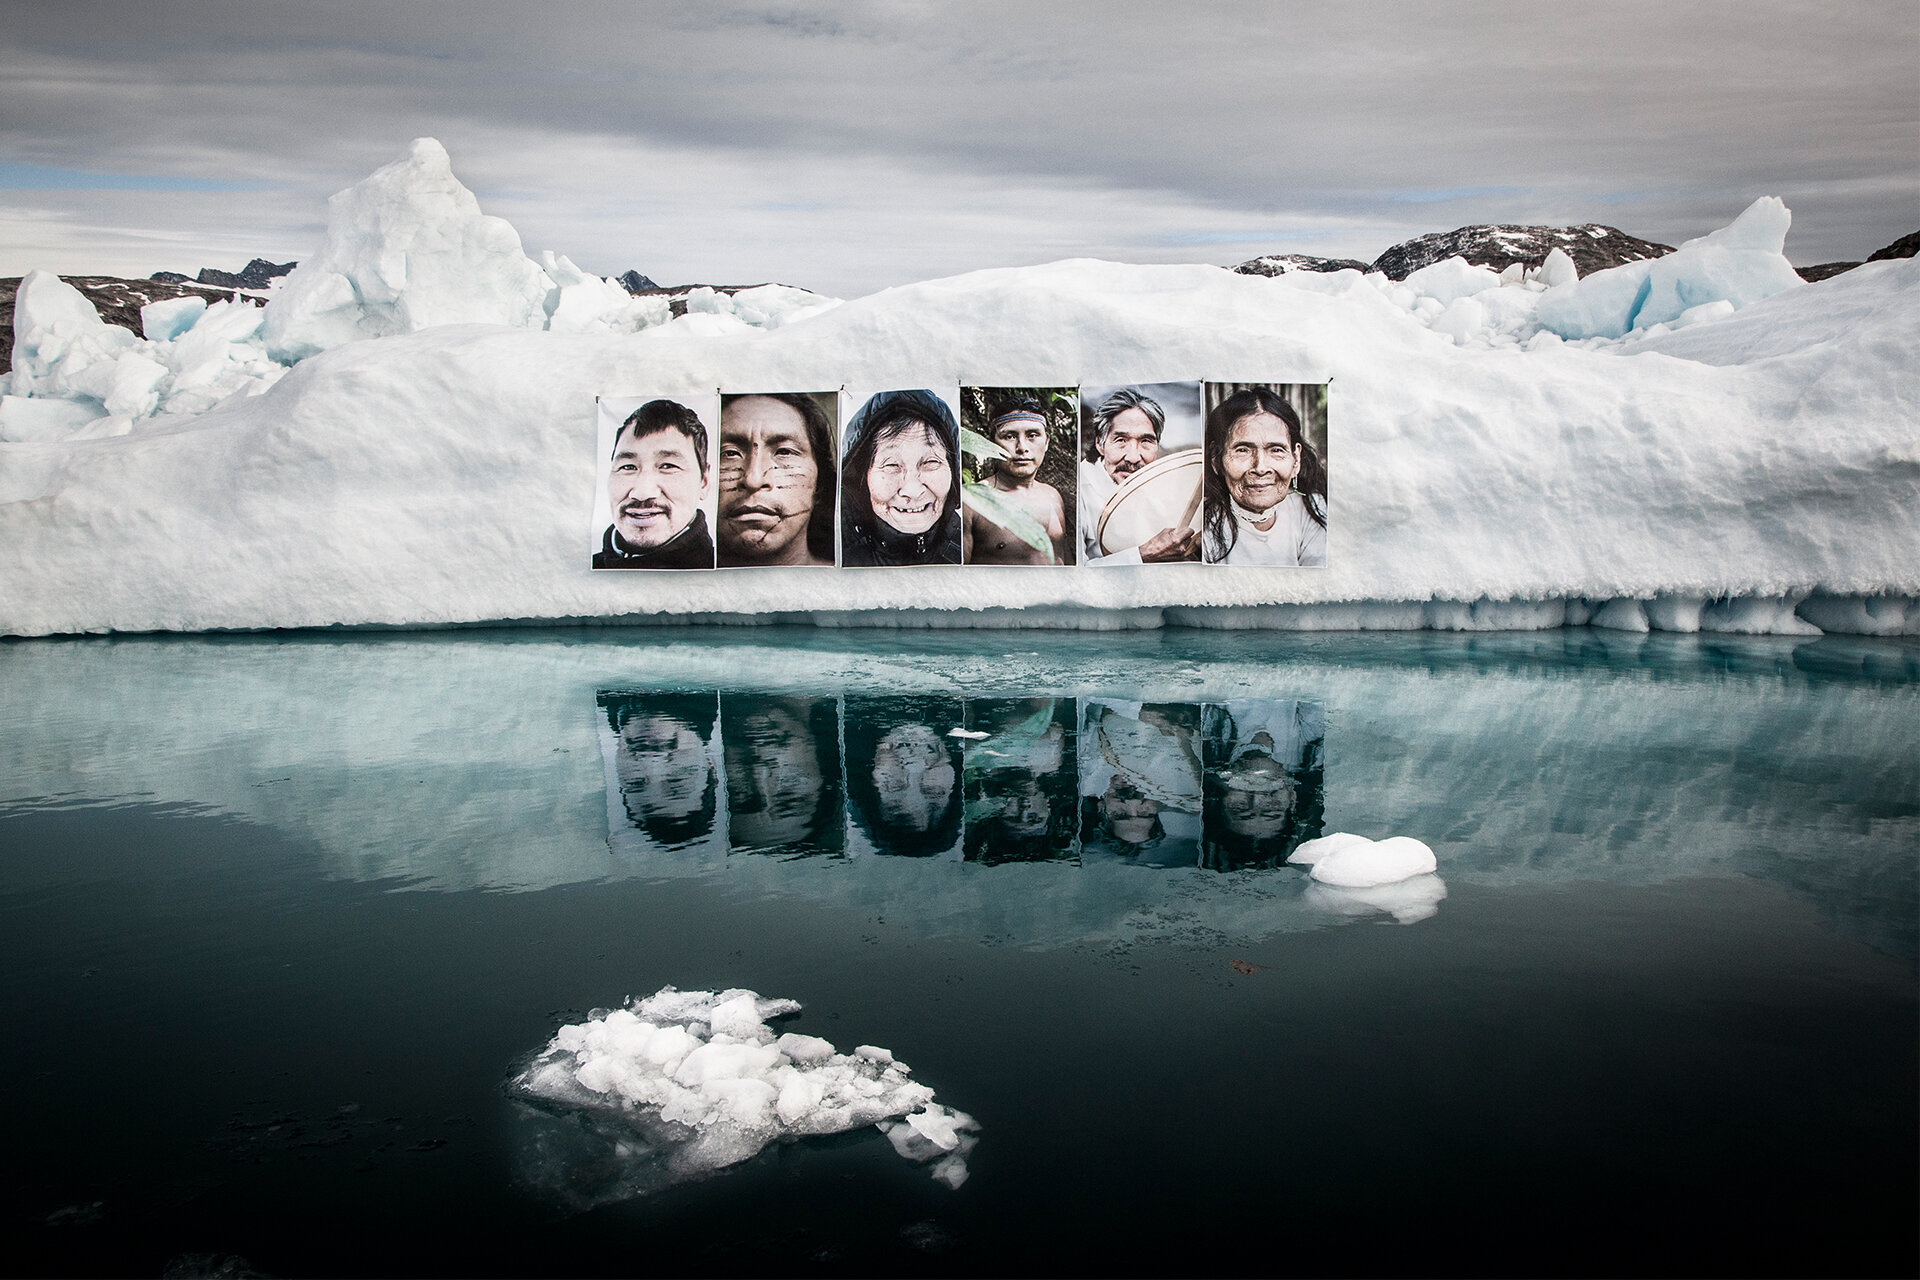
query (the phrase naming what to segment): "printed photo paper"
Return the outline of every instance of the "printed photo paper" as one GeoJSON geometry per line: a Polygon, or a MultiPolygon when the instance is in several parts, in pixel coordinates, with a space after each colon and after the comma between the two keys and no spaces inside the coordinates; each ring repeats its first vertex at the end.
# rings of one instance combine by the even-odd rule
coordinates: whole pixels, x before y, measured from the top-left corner
{"type": "Polygon", "coordinates": [[[712,426],[718,419],[718,395],[710,394],[678,397],[604,396],[597,401],[598,482],[595,499],[593,569],[711,570],[715,564],[713,529],[715,493],[712,426]]]}
{"type": "Polygon", "coordinates": [[[963,508],[963,560],[970,565],[1069,566],[1076,563],[1075,505],[1079,424],[1077,389],[1060,387],[961,387],[962,449],[966,456],[963,508]]]}
{"type": "Polygon", "coordinates": [[[1327,383],[1204,383],[1206,406],[1202,551],[1206,563],[1270,567],[1324,567],[1327,563],[1327,383]]]}
{"type": "Polygon", "coordinates": [[[837,438],[839,405],[838,392],[776,393],[722,394],[716,469],[718,494],[717,559],[720,568],[783,566],[832,567],[836,554],[836,513],[839,485],[837,438]]]}
{"type": "Polygon", "coordinates": [[[845,433],[841,485],[841,564],[851,567],[894,567],[962,563],[960,444],[956,388],[942,392],[925,389],[889,390],[868,394],[850,393],[846,401],[852,408],[845,433]]]}
{"type": "Polygon", "coordinates": [[[1201,548],[1203,443],[1201,385],[1198,381],[1081,387],[1081,459],[1078,469],[1078,523],[1084,563],[1106,567],[1198,561],[1201,548]]]}

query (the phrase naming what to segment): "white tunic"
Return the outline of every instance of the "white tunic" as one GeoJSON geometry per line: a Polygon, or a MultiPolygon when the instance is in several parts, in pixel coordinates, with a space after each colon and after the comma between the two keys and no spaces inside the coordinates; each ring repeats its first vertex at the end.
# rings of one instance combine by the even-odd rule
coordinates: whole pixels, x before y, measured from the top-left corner
{"type": "Polygon", "coordinates": [[[1255,515],[1234,503],[1233,512],[1238,536],[1230,552],[1223,557],[1217,544],[1209,539],[1205,555],[1207,562],[1255,566],[1324,567],[1326,563],[1326,529],[1311,517],[1302,494],[1293,490],[1269,513],[1274,517],[1271,527],[1264,531],[1254,526],[1255,515]]]}

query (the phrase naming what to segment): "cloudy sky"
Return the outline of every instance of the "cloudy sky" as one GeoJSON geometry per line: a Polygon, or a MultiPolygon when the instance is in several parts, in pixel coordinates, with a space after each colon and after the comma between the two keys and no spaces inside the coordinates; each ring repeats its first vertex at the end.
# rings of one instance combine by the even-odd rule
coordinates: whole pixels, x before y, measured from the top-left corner
{"type": "Polygon", "coordinates": [[[1915,4],[1554,0],[1505,3],[933,3],[893,0],[816,4],[491,3],[485,0],[339,2],[10,0],[0,30],[0,276],[32,269],[127,275],[303,257],[323,235],[326,196],[402,154],[413,136],[439,137],[486,210],[513,221],[530,252],[552,248],[605,275],[633,266],[663,283],[779,280],[843,296],[963,270],[1090,256],[1138,262],[1234,262],[1273,251],[1369,259],[1406,236],[1477,222],[1603,222],[1669,244],[1722,226],[1758,195],[1781,195],[1796,214],[1788,254],[1799,264],[1857,258],[1920,226],[1920,33],[1915,4]]]}

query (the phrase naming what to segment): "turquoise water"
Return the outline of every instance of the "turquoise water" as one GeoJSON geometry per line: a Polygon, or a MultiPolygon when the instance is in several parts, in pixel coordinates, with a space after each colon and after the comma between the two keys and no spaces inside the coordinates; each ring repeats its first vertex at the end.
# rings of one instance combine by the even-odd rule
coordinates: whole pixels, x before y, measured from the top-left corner
{"type": "Polygon", "coordinates": [[[0,649],[0,972],[8,1027],[5,1251],[14,1272],[188,1272],[237,1257],[270,1274],[663,1270],[1434,1271],[1913,1271],[1916,1261],[1916,958],[1920,921],[1920,647],[1909,642],[1627,636],[1581,630],[1483,636],[1016,635],[656,630],[31,642],[0,649]],[[983,1127],[964,1186],[939,1186],[873,1130],[776,1146],[741,1167],[639,1194],[606,1136],[516,1098],[506,1082],[561,1024],[665,987],[749,989],[802,1002],[787,1029],[891,1050],[983,1127]],[[1338,894],[1284,862],[1299,841],[1333,831],[1417,836],[1435,849],[1439,873],[1397,893],[1338,894]]]}

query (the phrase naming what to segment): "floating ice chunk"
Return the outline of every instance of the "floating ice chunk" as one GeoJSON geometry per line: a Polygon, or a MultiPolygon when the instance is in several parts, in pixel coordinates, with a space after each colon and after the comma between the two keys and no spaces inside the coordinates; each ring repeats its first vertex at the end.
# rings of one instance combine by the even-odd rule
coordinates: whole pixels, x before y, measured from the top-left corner
{"type": "MultiPolygon", "coordinates": [[[[566,1113],[606,1139],[593,1158],[605,1158],[608,1144],[624,1169],[617,1179],[622,1195],[636,1195],[747,1160],[772,1142],[880,1125],[901,1152],[921,1161],[937,1160],[931,1175],[952,1187],[966,1179],[965,1157],[980,1127],[969,1116],[935,1104],[933,1090],[910,1079],[909,1069],[884,1048],[863,1046],[843,1056],[825,1039],[791,1033],[775,1036],[766,1020],[799,1012],[795,1001],[765,999],[750,991],[684,992],[666,988],[652,996],[559,1029],[547,1047],[512,1082],[513,1091],[532,1104],[566,1113]]],[[[568,1171],[551,1169],[541,1180],[566,1182],[568,1171]]]]}
{"type": "Polygon", "coordinates": [[[891,1121],[880,1126],[897,1152],[904,1158],[921,1163],[933,1161],[930,1176],[955,1190],[970,1176],[966,1160],[978,1142],[979,1123],[968,1114],[930,1102],[923,1111],[908,1115],[904,1121],[891,1121]]]}
{"type": "Polygon", "coordinates": [[[954,727],[948,731],[947,736],[957,738],[972,740],[985,740],[991,736],[988,732],[968,730],[962,727],[954,727]]]}
{"type": "Polygon", "coordinates": [[[143,334],[149,341],[160,342],[171,341],[192,327],[207,307],[207,298],[192,295],[145,304],[140,310],[143,334]]]}
{"type": "Polygon", "coordinates": [[[1366,889],[1391,884],[1435,871],[1438,863],[1430,847],[1415,838],[1399,836],[1377,841],[1349,833],[1337,833],[1301,844],[1288,861],[1310,867],[1314,881],[1340,888],[1366,889]]]}
{"type": "Polygon", "coordinates": [[[544,328],[553,281],[523,253],[518,233],[504,219],[482,215],[477,199],[454,177],[446,150],[431,137],[414,140],[407,155],[329,199],[328,233],[321,250],[293,269],[268,304],[264,336],[269,351],[286,364],[355,339],[405,333],[442,324],[479,323],[544,328]]]}

